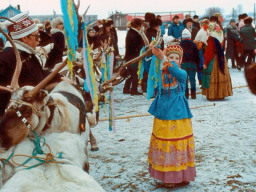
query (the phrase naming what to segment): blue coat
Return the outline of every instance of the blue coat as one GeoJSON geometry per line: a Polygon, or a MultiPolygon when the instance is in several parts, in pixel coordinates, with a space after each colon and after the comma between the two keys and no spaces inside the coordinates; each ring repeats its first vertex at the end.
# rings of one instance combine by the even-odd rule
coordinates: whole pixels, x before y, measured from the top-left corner
{"type": "Polygon", "coordinates": [[[156,97],[152,103],[148,111],[151,114],[157,118],[163,120],[178,120],[188,118],[192,118],[192,116],[187,99],[186,100],[185,93],[187,75],[186,71],[179,68],[177,64],[174,62],[172,62],[173,66],[172,68],[171,65],[168,69],[172,76],[176,78],[178,86],[174,87],[170,90],[170,95],[168,89],[166,90],[161,89],[161,93],[158,92],[156,97]]]}
{"type": "Polygon", "coordinates": [[[168,31],[168,36],[172,36],[176,39],[180,38],[183,30],[184,28],[183,24],[179,23],[180,24],[173,23],[169,26],[168,31]]]}
{"type": "Polygon", "coordinates": [[[166,32],[165,31],[165,27],[163,23],[162,24],[160,27],[161,31],[161,35],[163,38],[163,36],[166,32]]]}

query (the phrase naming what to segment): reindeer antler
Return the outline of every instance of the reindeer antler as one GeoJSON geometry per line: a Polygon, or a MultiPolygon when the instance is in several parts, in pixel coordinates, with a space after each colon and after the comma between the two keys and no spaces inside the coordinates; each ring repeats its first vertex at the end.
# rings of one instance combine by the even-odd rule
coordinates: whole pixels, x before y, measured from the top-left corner
{"type": "Polygon", "coordinates": [[[8,91],[9,92],[13,92],[13,90],[7,87],[0,86],[0,90],[8,91]]]}
{"type": "Polygon", "coordinates": [[[27,97],[31,97],[31,98],[35,96],[40,90],[41,89],[48,84],[61,69],[65,67],[68,59],[67,57],[62,63],[61,65],[60,65],[50,74],[41,82],[29,92],[28,93],[26,96],[27,97]]]}
{"type": "Polygon", "coordinates": [[[141,36],[145,44],[145,47],[148,47],[149,45],[149,41],[147,37],[146,36],[144,30],[145,32],[145,28],[143,27],[142,26],[140,33],[141,36]]]}
{"type": "MultiPolygon", "coordinates": [[[[13,77],[12,79],[10,88],[5,88],[4,90],[10,91],[11,89],[11,91],[15,89],[19,88],[19,86],[18,82],[21,71],[22,65],[21,59],[17,48],[15,44],[8,34],[6,34],[4,30],[3,30],[0,25],[0,31],[7,39],[11,44],[13,46],[16,58],[16,66],[13,77]]],[[[15,22],[9,19],[4,17],[0,17],[0,19],[5,19],[13,23],[15,23],[15,22]]],[[[0,87],[1,90],[4,87],[0,87]]]]}
{"type": "Polygon", "coordinates": [[[89,9],[90,5],[88,6],[86,10],[82,16],[80,15],[79,14],[80,0],[78,0],[78,1],[77,5],[74,1],[75,0],[72,0],[73,3],[76,11],[78,22],[78,41],[79,43],[82,38],[83,33],[82,32],[81,27],[83,19],[87,13],[89,9]]]}
{"type": "MultiPolygon", "coordinates": [[[[135,58],[122,65],[116,74],[112,78],[101,85],[101,91],[104,92],[105,92],[112,87],[109,85],[112,84],[113,86],[118,84],[124,80],[122,78],[122,81],[116,79],[120,76],[121,73],[124,69],[132,64],[136,63],[137,62],[141,59],[148,55],[151,52],[152,48],[153,47],[149,47],[146,51],[146,52],[142,54],[142,55],[135,58]]],[[[161,44],[162,40],[161,36],[159,35],[157,35],[155,46],[157,46],[161,44]]]]}
{"type": "Polygon", "coordinates": [[[87,31],[89,29],[97,23],[98,21],[97,20],[93,22],[87,26],[87,31]]]}

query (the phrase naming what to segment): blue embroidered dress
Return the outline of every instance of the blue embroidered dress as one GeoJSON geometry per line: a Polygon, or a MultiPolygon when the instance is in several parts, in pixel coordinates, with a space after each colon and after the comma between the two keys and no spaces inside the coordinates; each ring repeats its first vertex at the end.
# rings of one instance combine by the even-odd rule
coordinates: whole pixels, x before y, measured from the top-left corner
{"type": "Polygon", "coordinates": [[[155,117],[154,120],[153,129],[150,143],[148,159],[150,176],[165,183],[180,183],[184,181],[194,181],[196,174],[195,167],[194,140],[191,120],[192,116],[185,94],[187,73],[183,70],[174,62],[170,62],[166,57],[162,63],[169,65],[167,73],[162,73],[163,87],[169,87],[169,89],[162,89],[161,92],[158,92],[156,97],[149,109],[149,112],[155,117]]]}

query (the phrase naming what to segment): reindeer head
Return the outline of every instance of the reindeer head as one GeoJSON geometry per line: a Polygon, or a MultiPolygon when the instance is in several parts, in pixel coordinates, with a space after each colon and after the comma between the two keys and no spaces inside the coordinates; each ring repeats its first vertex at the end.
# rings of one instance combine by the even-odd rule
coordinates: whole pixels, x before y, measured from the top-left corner
{"type": "Polygon", "coordinates": [[[11,99],[4,115],[0,122],[0,151],[6,150],[12,146],[15,145],[24,139],[28,134],[30,129],[34,129],[38,125],[40,112],[44,110],[45,102],[47,95],[48,95],[46,91],[40,90],[66,65],[67,59],[59,66],[49,75],[41,82],[35,87],[28,86],[21,88],[19,86],[18,81],[22,66],[22,64],[19,53],[14,43],[10,37],[0,28],[0,30],[12,45],[16,56],[16,66],[10,87],[6,87],[0,86],[0,89],[11,92],[11,99]]]}
{"type": "Polygon", "coordinates": [[[41,89],[36,96],[32,98],[27,96],[34,87],[26,86],[21,88],[15,89],[12,93],[10,101],[3,117],[0,123],[0,148],[3,152],[3,150],[8,150],[10,147],[19,143],[28,135],[30,131],[35,129],[39,124],[42,113],[46,114],[46,110],[45,105],[46,107],[48,92],[41,89]]]}

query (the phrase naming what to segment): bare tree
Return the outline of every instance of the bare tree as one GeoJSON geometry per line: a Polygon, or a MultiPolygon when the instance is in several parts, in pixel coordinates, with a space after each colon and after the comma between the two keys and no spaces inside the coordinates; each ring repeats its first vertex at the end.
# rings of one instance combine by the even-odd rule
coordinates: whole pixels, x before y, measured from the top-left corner
{"type": "Polygon", "coordinates": [[[243,5],[241,4],[239,4],[236,9],[236,11],[238,15],[243,13],[243,5]]]}
{"type": "Polygon", "coordinates": [[[207,9],[206,10],[205,16],[208,17],[214,16],[215,13],[223,13],[223,9],[222,9],[218,7],[211,7],[207,9]]]}

